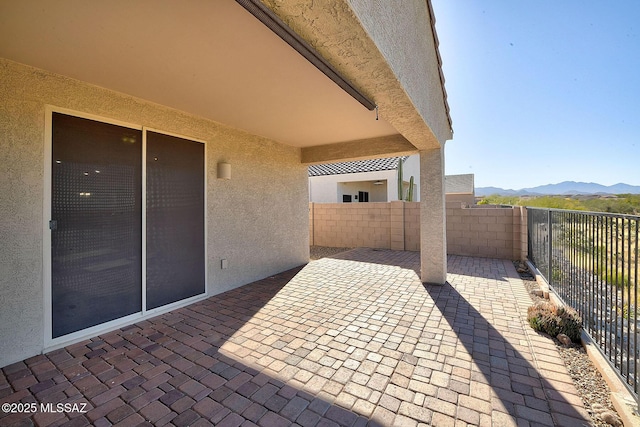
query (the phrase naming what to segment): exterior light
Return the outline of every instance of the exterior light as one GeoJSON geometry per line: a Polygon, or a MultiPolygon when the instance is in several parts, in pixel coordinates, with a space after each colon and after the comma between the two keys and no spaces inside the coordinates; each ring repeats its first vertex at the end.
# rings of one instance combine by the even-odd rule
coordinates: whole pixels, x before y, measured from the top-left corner
{"type": "Polygon", "coordinates": [[[230,180],[231,178],[231,165],[228,163],[224,162],[220,162],[217,166],[217,178],[219,179],[230,180]]]}

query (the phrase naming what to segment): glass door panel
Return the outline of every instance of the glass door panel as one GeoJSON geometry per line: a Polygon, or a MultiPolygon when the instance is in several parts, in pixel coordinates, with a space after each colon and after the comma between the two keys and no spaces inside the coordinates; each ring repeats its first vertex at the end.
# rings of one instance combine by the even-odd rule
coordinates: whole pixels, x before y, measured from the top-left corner
{"type": "Polygon", "coordinates": [[[55,338],[141,311],[142,305],[142,131],[58,113],[52,113],[52,219],[51,223],[52,305],[52,334],[55,338]]]}
{"type": "Polygon", "coordinates": [[[204,144],[164,134],[147,131],[146,184],[146,305],[148,310],[205,293],[205,266],[204,193],[205,189],[204,162],[204,144]]]}

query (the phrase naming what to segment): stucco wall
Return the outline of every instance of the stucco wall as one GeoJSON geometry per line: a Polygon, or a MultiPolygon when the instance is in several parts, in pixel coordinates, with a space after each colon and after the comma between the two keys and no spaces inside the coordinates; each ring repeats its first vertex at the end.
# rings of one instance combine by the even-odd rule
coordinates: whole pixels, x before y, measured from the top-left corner
{"type": "Polygon", "coordinates": [[[385,1],[349,0],[349,4],[361,23],[384,57],[425,122],[427,123],[439,141],[451,140],[451,131],[444,107],[445,103],[438,65],[437,49],[432,31],[427,0],[391,0],[385,1]]]}
{"type": "MultiPolygon", "coordinates": [[[[360,0],[316,0],[312,2],[300,0],[285,1],[277,0],[261,0],[264,4],[313,47],[351,82],[357,82],[357,87],[378,104],[380,116],[390,123],[398,132],[419,150],[439,148],[452,136],[438,63],[438,56],[431,27],[427,0],[400,0],[382,1],[360,0]]],[[[341,151],[341,155],[333,158],[357,158],[363,155],[361,151],[355,156],[341,151]]],[[[310,153],[308,157],[317,159],[319,155],[310,153]]],[[[322,161],[328,161],[330,156],[322,156],[322,161]]],[[[409,153],[402,148],[397,153],[409,153]]]]}
{"type": "Polygon", "coordinates": [[[368,202],[386,202],[387,200],[386,188],[382,185],[376,185],[371,182],[337,182],[338,200],[342,201],[344,196],[351,196],[351,200],[356,203],[361,201],[359,198],[359,193],[362,192],[368,193],[368,202]]]}
{"type": "MultiPolygon", "coordinates": [[[[420,155],[413,155],[408,157],[405,161],[403,165],[403,180],[407,183],[405,191],[405,196],[408,188],[408,184],[412,175],[414,178],[413,201],[420,201],[420,155]]],[[[397,200],[397,188],[395,191],[395,196],[394,200],[397,200]]]]}
{"type": "MultiPolygon", "coordinates": [[[[343,194],[357,195],[359,191],[370,191],[369,202],[375,202],[398,201],[398,195],[397,185],[398,175],[397,170],[378,171],[315,176],[309,177],[310,202],[317,203],[341,203],[343,194]],[[339,183],[363,182],[370,181],[369,185],[351,186],[343,186],[343,192],[339,183]],[[386,181],[384,185],[373,186],[372,182],[379,180],[386,181]]],[[[406,191],[410,177],[414,176],[414,201],[420,201],[419,177],[420,173],[420,159],[419,155],[408,156],[403,165],[403,180],[407,182],[406,191]]]]}
{"type": "Polygon", "coordinates": [[[358,191],[370,191],[370,201],[383,201],[392,200],[397,198],[397,172],[393,170],[391,171],[382,171],[353,173],[334,175],[315,176],[309,177],[309,183],[310,201],[317,203],[342,203],[342,194],[358,195],[358,191]],[[376,186],[370,184],[352,187],[348,192],[340,192],[339,183],[353,183],[367,181],[375,181],[377,180],[386,180],[386,185],[376,186]]]}
{"type": "MultiPolygon", "coordinates": [[[[310,201],[316,203],[342,203],[342,194],[348,194],[354,196],[360,191],[369,191],[369,202],[398,201],[398,173],[396,169],[390,170],[364,172],[310,177],[310,201]],[[372,183],[379,180],[383,181],[383,185],[376,185],[372,183]]],[[[419,183],[420,169],[420,158],[418,154],[407,158],[403,165],[403,181],[405,182],[403,196],[405,196],[411,176],[414,176],[414,201],[420,201],[419,183]]]]}
{"type": "Polygon", "coordinates": [[[301,164],[299,150],[175,110],[47,72],[0,59],[0,201],[0,303],[0,366],[40,353],[44,344],[43,260],[44,212],[43,200],[45,180],[44,172],[45,104],[52,105],[106,118],[145,126],[206,141],[207,170],[208,291],[215,294],[304,263],[308,261],[308,191],[307,168],[301,164]],[[232,166],[232,179],[228,181],[216,179],[216,166],[219,161],[228,161],[232,166]],[[222,270],[219,263],[222,258],[228,259],[228,269],[222,270]]]}

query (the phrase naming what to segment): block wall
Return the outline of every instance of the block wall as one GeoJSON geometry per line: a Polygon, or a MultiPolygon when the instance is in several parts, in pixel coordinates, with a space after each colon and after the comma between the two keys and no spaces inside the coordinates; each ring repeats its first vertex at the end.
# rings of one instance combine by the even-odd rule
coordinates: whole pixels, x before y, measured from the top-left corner
{"type": "Polygon", "coordinates": [[[514,255],[514,217],[513,208],[480,207],[466,207],[456,202],[449,202],[447,206],[447,234],[448,252],[452,254],[505,259],[512,259],[514,255]]]}
{"type": "MultiPolygon", "coordinates": [[[[392,203],[370,203],[332,204],[310,203],[311,231],[310,240],[317,246],[391,248],[391,231],[392,225],[391,220],[392,216],[391,209],[392,203]]],[[[393,218],[397,223],[397,216],[393,218]]]]}
{"type": "MultiPolygon", "coordinates": [[[[310,204],[310,241],[316,246],[345,247],[366,247],[416,251],[420,251],[420,204],[416,202],[389,202],[391,203],[310,204]]],[[[525,259],[527,250],[526,209],[522,207],[476,206],[470,207],[463,203],[449,201],[446,207],[447,235],[447,254],[505,259],[525,259]]]]}

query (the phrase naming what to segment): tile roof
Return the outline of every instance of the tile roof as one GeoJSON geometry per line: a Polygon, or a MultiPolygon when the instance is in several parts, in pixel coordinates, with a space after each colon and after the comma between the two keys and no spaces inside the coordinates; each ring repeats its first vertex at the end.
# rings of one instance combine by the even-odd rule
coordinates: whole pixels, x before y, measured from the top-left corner
{"type": "Polygon", "coordinates": [[[353,173],[380,171],[389,170],[397,170],[399,159],[405,160],[408,157],[404,157],[397,157],[356,161],[337,163],[328,164],[310,165],[308,169],[308,174],[310,177],[314,176],[335,175],[353,173]]]}

